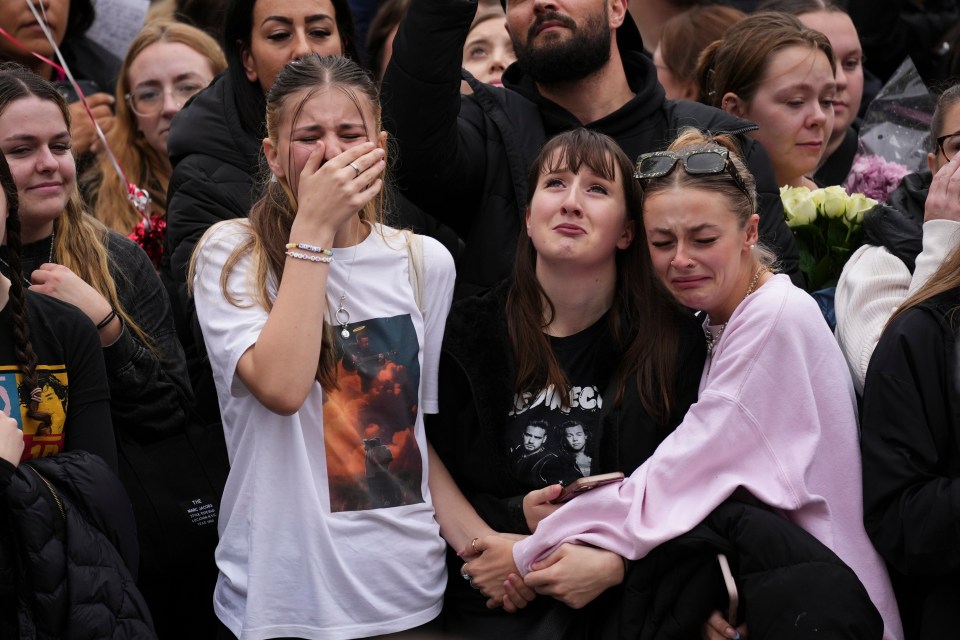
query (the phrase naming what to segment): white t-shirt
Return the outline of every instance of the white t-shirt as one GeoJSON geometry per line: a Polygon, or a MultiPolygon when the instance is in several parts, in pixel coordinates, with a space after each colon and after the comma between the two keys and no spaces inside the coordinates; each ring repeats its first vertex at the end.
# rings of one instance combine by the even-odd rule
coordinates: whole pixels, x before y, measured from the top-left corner
{"type": "Polygon", "coordinates": [[[227,283],[238,304],[223,298],[219,277],[228,256],[250,231],[246,219],[215,225],[202,240],[194,280],[196,307],[215,378],[231,468],[221,505],[216,561],[220,572],[214,595],[215,611],[224,624],[243,640],[289,636],[320,639],[349,638],[390,633],[422,625],[439,615],[445,583],[445,544],[440,537],[428,487],[427,449],[422,414],[437,412],[437,369],[445,319],[451,302],[455,273],[451,256],[436,240],[424,238],[423,315],[412,293],[405,235],[380,225],[358,246],[335,250],[327,282],[327,299],[332,318],[344,290],[349,322],[344,339],[339,325],[334,325],[340,351],[338,389],[327,394],[316,381],[300,411],[287,417],[269,411],[252,395],[235,372],[239,357],[256,342],[268,314],[251,296],[250,255],[237,262],[227,283]]]}

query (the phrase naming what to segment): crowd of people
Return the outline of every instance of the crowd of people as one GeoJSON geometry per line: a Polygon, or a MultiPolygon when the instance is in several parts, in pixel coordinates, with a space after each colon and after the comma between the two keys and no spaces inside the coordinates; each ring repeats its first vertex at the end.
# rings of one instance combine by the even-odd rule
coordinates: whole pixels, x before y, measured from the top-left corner
{"type": "Polygon", "coordinates": [[[400,639],[858,638],[920,640],[952,637],[952,608],[960,595],[960,348],[960,8],[956,0],[720,0],[156,0],[119,58],[95,40],[90,25],[117,18],[93,0],[0,0],[0,328],[0,560],[0,638],[400,639]],[[934,95],[926,160],[863,216],[863,241],[835,276],[835,333],[806,285],[796,238],[786,222],[780,189],[850,187],[868,105],[906,57],[934,95]]]}

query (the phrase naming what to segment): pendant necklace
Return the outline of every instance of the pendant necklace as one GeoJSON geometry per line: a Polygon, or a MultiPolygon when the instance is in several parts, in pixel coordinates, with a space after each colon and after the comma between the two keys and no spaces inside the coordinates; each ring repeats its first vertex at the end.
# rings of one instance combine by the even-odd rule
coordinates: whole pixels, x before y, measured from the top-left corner
{"type": "Polygon", "coordinates": [[[345,339],[349,338],[350,333],[347,327],[350,320],[350,313],[345,307],[346,292],[348,288],[356,258],[359,244],[359,236],[360,228],[363,224],[363,220],[359,220],[357,228],[353,256],[344,287],[342,291],[334,318],[341,328],[341,336],[345,339]]]}
{"type": "MultiPolygon", "coordinates": [[[[707,349],[707,357],[712,358],[715,345],[719,342],[727,324],[726,322],[719,326],[715,337],[707,326],[704,326],[704,331],[707,349]]],[[[743,299],[745,299],[754,292],[762,275],[770,270],[765,266],[761,264],[751,281],[749,287],[743,299]]],[[[706,325],[710,324],[709,316],[707,316],[707,321],[706,325]]]]}

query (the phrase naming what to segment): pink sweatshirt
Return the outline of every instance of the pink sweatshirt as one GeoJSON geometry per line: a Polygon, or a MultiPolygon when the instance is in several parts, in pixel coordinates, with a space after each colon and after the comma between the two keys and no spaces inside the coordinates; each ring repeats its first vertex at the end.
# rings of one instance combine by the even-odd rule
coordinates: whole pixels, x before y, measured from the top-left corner
{"type": "Polygon", "coordinates": [[[884,619],[885,638],[900,640],[903,636],[897,606],[885,566],[868,538],[863,525],[862,484],[855,395],[847,364],[816,303],[784,275],[776,275],[736,308],[702,375],[698,402],[691,406],[681,424],[625,482],[595,490],[568,503],[541,523],[535,534],[515,544],[513,557],[523,575],[564,543],[581,543],[608,549],[630,559],[642,558],[658,545],[689,531],[740,487],[816,537],[855,571],[884,619]]]}

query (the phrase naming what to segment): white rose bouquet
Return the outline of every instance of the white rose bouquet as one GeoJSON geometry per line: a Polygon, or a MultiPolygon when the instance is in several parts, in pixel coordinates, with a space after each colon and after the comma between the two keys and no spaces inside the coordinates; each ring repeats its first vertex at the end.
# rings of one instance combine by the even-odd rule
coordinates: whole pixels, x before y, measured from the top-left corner
{"type": "Polygon", "coordinates": [[[845,263],[851,254],[862,243],[862,224],[864,212],[876,205],[877,201],[858,193],[849,196],[841,186],[832,186],[811,191],[806,187],[781,187],[780,192],[787,223],[795,235],[800,255],[800,269],[804,273],[809,291],[814,291],[835,285],[845,263]]]}

